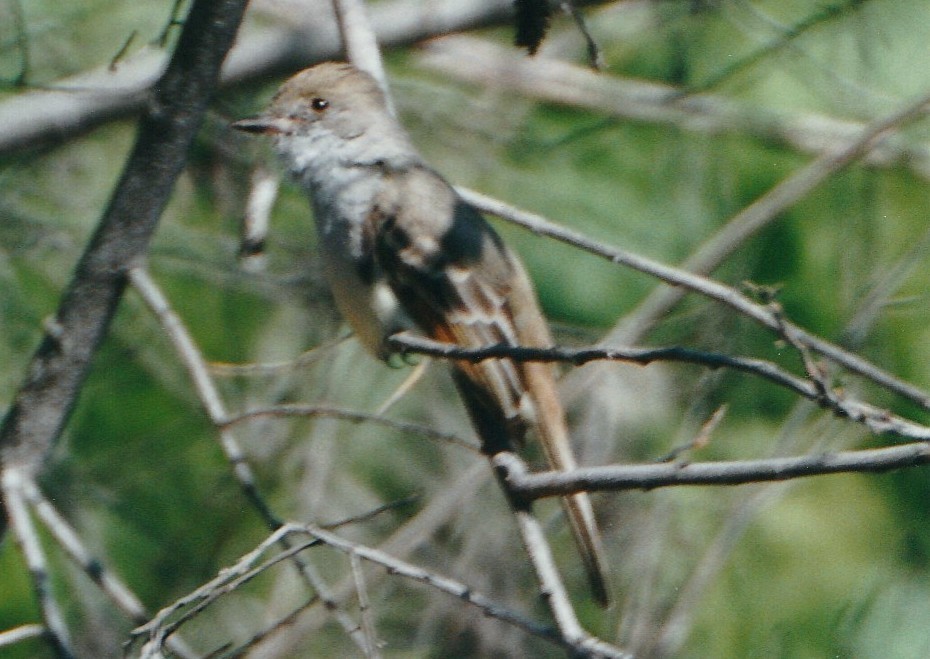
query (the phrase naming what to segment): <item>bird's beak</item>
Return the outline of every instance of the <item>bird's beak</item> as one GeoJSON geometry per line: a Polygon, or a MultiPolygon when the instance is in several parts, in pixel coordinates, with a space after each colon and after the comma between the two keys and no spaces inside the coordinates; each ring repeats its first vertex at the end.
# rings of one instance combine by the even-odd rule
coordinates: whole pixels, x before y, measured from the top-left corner
{"type": "Polygon", "coordinates": [[[287,132],[286,120],[268,116],[259,115],[255,117],[247,118],[236,121],[230,125],[234,128],[246,132],[258,134],[279,134],[287,132]]]}

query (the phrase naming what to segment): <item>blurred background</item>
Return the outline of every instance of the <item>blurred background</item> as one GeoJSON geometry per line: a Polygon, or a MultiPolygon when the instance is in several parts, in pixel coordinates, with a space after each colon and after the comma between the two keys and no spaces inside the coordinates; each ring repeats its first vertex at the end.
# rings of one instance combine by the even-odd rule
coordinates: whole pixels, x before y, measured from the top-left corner
{"type": "MultiPolygon", "coordinates": [[[[587,4],[582,11],[605,62],[602,77],[591,83],[584,38],[571,19],[558,12],[535,60],[516,50],[506,2],[460,0],[459,35],[436,27],[448,3],[383,1],[372,5],[399,114],[427,159],[452,182],[499,198],[612,245],[670,264],[682,262],[748,204],[866,126],[930,92],[930,5],[914,0],[636,0],[587,4]],[[546,58],[572,64],[572,77],[553,65],[546,58]]],[[[595,504],[614,567],[615,606],[604,612],[592,604],[556,503],[539,505],[585,628],[646,657],[930,657],[930,479],[922,468],[879,475],[838,475],[774,484],[597,494],[595,504]]],[[[253,168],[275,166],[265,143],[230,130],[227,122],[259,111],[286,75],[323,57],[339,58],[328,2],[253,1],[236,55],[246,63],[218,93],[157,233],[148,265],[214,369],[225,403],[234,412],[284,403],[316,403],[374,414],[410,373],[377,363],[348,338],[323,284],[309,203],[285,180],[273,212],[263,269],[245,268],[236,253],[253,168]]],[[[159,323],[130,290],[41,484],[95,554],[118,572],[153,612],[198,586],[267,537],[267,531],[233,479],[212,427],[159,323]]],[[[742,242],[712,275],[726,284],[772,286],[789,319],[923,388],[930,388],[930,190],[930,123],[921,117],[885,142],[880,156],[844,167],[742,242]]],[[[507,605],[546,620],[509,513],[480,456],[460,447],[378,425],[323,418],[257,418],[234,429],[279,517],[330,524],[397,501],[389,511],[338,529],[340,534],[459,580],[507,605]]],[[[563,389],[582,463],[650,462],[691,441],[716,411],[724,414],[706,444],[686,453],[687,460],[747,459],[893,444],[751,375],[658,363],[646,367],[596,365],[564,370],[563,389]]],[[[9,146],[0,146],[0,404],[7,406],[116,181],[136,130],[132,108],[103,110],[77,130],[64,129],[9,146]]],[[[637,335],[614,333],[658,283],[654,279],[497,220],[495,226],[526,261],[559,343],[586,346],[612,335],[643,345],[676,345],[767,359],[803,375],[798,353],[734,311],[692,294],[637,335]]],[[[0,4],[0,107],[62,85],[77,99],[121,93],[68,80],[89,70],[115,77],[170,54],[187,2],[3,0],[0,4]]],[[[432,590],[366,566],[369,594],[385,656],[559,656],[562,651],[432,590]]],[[[237,645],[298,607],[309,595],[286,563],[210,607],[181,633],[201,653],[237,645]]],[[[54,583],[82,656],[117,656],[132,627],[50,543],[54,583]]],[[[385,415],[469,437],[472,433],[442,364],[434,364],[385,415]]],[[[359,650],[318,606],[253,649],[255,656],[351,656],[359,650]]],[[[0,545],[0,630],[39,619],[28,572],[9,536],[0,545]]],[[[835,368],[829,375],[847,392],[925,424],[927,411],[835,368]]],[[[321,548],[310,555],[353,613],[356,607],[346,557],[321,548]]],[[[0,651],[2,657],[53,656],[41,640],[0,651]]]]}

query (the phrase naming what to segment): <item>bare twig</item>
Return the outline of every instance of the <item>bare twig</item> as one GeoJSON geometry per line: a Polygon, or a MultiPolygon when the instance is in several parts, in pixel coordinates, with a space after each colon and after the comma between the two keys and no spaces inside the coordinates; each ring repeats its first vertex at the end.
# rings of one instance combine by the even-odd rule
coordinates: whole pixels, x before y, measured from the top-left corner
{"type": "Polygon", "coordinates": [[[294,359],[285,361],[266,363],[246,363],[242,364],[219,362],[208,362],[208,369],[211,374],[224,377],[251,376],[274,376],[286,371],[290,371],[305,367],[315,363],[329,351],[341,345],[350,338],[351,334],[344,334],[306,351],[294,359]]]}
{"type": "MultiPolygon", "coordinates": [[[[794,172],[736,215],[710,239],[703,244],[681,265],[681,269],[697,274],[708,274],[714,270],[740,246],[831,176],[855,161],[865,156],[892,133],[925,114],[930,103],[930,93],[908,104],[898,111],[874,121],[863,128],[855,138],[838,148],[825,149],[824,153],[807,165],[794,172]]],[[[653,292],[632,312],[623,319],[606,337],[607,341],[633,342],[638,340],[686,294],[684,289],[660,288],[653,292]]]]}
{"type": "MultiPolygon", "coordinates": [[[[143,268],[133,268],[130,272],[130,277],[135,288],[152,311],[157,316],[190,376],[199,397],[211,420],[218,427],[221,446],[245,495],[258,512],[270,531],[278,528],[281,523],[259,491],[253,473],[237,440],[227,426],[228,414],[197,346],[157,285],[143,268]]],[[[313,565],[294,555],[294,563],[304,580],[318,593],[320,599],[347,633],[360,647],[364,647],[364,640],[358,626],[333,597],[331,591],[313,565]]],[[[287,538],[282,536],[281,542],[287,544],[287,538]]]]}
{"type": "Polygon", "coordinates": [[[46,635],[46,629],[43,625],[35,624],[26,624],[0,632],[0,648],[8,647],[29,639],[40,637],[46,635]]]}
{"type": "Polygon", "coordinates": [[[242,557],[235,565],[224,569],[213,579],[156,613],[151,620],[132,631],[130,644],[133,640],[143,637],[149,637],[140,656],[156,657],[161,650],[166,638],[194,614],[199,612],[222,595],[232,590],[231,584],[240,584],[247,580],[256,576],[270,567],[304,550],[313,543],[301,543],[296,547],[289,547],[267,561],[258,568],[254,567],[269,548],[284,541],[291,531],[289,526],[283,525],[274,531],[256,548],[242,557]],[[175,616],[191,606],[187,613],[170,622],[175,616]]]}
{"type": "MultiPolygon", "coordinates": [[[[382,551],[354,543],[316,526],[290,523],[283,525],[233,565],[222,570],[216,577],[157,613],[149,623],[139,627],[132,632],[133,638],[148,637],[143,656],[155,656],[167,636],[178,628],[177,615],[193,606],[198,611],[274,565],[309,547],[322,543],[339,551],[382,566],[390,573],[418,581],[480,609],[488,616],[517,627],[530,634],[579,652],[590,657],[592,653],[578,643],[564,637],[551,628],[537,623],[516,612],[501,606],[459,582],[433,573],[389,555],[382,551]],[[262,561],[262,557],[276,544],[289,535],[310,536],[310,541],[301,542],[262,561]]],[[[189,620],[191,610],[181,616],[189,620]]]]}
{"type": "Polygon", "coordinates": [[[572,18],[585,41],[589,63],[592,68],[596,70],[600,70],[604,68],[605,62],[601,51],[596,41],[589,30],[583,15],[573,0],[565,0],[560,3],[562,10],[572,18]]]}
{"type": "Polygon", "coordinates": [[[366,656],[372,659],[377,659],[381,657],[380,649],[371,612],[366,583],[358,553],[352,550],[349,554],[351,571],[355,585],[358,600],[361,623],[361,628],[366,639],[366,656]]]}
{"type": "Polygon", "coordinates": [[[299,616],[308,609],[316,604],[318,600],[315,597],[308,600],[268,626],[252,635],[248,640],[241,645],[223,653],[223,659],[232,659],[242,656],[249,650],[274,634],[295,623],[299,616]]]}
{"type": "Polygon", "coordinates": [[[809,333],[792,323],[782,323],[767,305],[758,304],[736,290],[718,282],[619,248],[605,245],[580,233],[556,224],[537,214],[524,211],[479,193],[463,188],[456,188],[464,199],[481,210],[528,229],[537,234],[554,238],[604,258],[614,263],[623,265],[655,277],[669,284],[691,290],[730,307],[775,332],[789,332],[795,340],[844,367],[930,410],[930,394],[832,343],[809,333]]]}
{"type": "Polygon", "coordinates": [[[930,440],[930,428],[893,414],[887,410],[842,395],[826,388],[822,380],[806,380],[790,374],[771,362],[765,360],[737,357],[679,347],[637,348],[600,347],[578,348],[534,348],[505,345],[497,345],[478,348],[466,348],[406,334],[397,334],[390,339],[393,346],[400,350],[412,350],[435,357],[476,362],[493,358],[506,358],[519,361],[567,362],[578,365],[594,361],[610,360],[646,364],[656,361],[671,361],[701,365],[711,368],[727,368],[752,374],[772,382],[816,403],[840,416],[862,424],[875,434],[892,434],[911,439],[930,440]]]}
{"type": "Polygon", "coordinates": [[[694,619],[700,612],[699,603],[714,578],[722,568],[747,527],[756,519],[756,513],[764,506],[769,504],[784,492],[784,484],[768,487],[738,502],[736,511],[729,518],[711,545],[705,552],[690,578],[679,590],[674,603],[665,620],[658,629],[654,648],[650,655],[660,657],[673,657],[681,652],[681,647],[687,639],[694,619]]]}
{"type": "Polygon", "coordinates": [[[385,400],[376,410],[376,415],[383,415],[396,403],[409,393],[412,389],[422,378],[426,372],[430,363],[429,359],[424,358],[412,368],[409,374],[403,381],[385,400]]]}
{"type": "Polygon", "coordinates": [[[3,492],[5,506],[13,534],[28,567],[48,637],[57,654],[64,659],[75,657],[66,623],[51,589],[47,561],[36,530],[29,513],[24,492],[24,483],[29,477],[16,467],[6,467],[0,475],[0,486],[3,492]]]}
{"type": "MultiPolygon", "coordinates": [[[[450,518],[461,508],[461,502],[482,485],[489,475],[489,470],[483,461],[477,461],[454,481],[445,487],[427,502],[426,506],[391,535],[378,549],[385,553],[402,560],[434,537],[438,529],[449,523],[450,518]]],[[[329,620],[329,616],[320,606],[301,616],[289,616],[278,626],[258,632],[251,645],[255,645],[267,639],[271,633],[291,624],[293,628],[287,638],[277,637],[274,652],[281,656],[297,655],[299,640],[311,637],[329,620]]],[[[355,588],[350,577],[346,577],[333,588],[337,601],[345,601],[352,597],[355,588]]],[[[377,577],[370,576],[369,583],[377,577]]],[[[386,572],[382,578],[391,575],[386,572]]]]}
{"type": "Polygon", "coordinates": [[[420,500],[421,494],[413,494],[413,495],[389,502],[357,515],[336,521],[324,524],[320,524],[321,528],[332,531],[345,526],[368,521],[386,512],[410,505],[420,500]]]}
{"type": "MultiPolygon", "coordinates": [[[[625,653],[586,635],[575,620],[574,626],[566,623],[571,634],[556,633],[494,603],[465,585],[451,579],[434,574],[388,555],[380,551],[352,543],[312,525],[290,525],[293,531],[306,533],[332,547],[348,554],[355,552],[359,557],[385,567],[392,573],[419,581],[481,609],[489,616],[516,626],[533,635],[559,643],[584,656],[629,657],[625,653]]],[[[542,540],[540,545],[548,550],[548,545],[542,540]]],[[[536,532],[541,532],[536,522],[536,532]]],[[[555,571],[554,563],[549,567],[555,571]]],[[[551,553],[547,557],[551,562],[551,553]]]]}
{"type": "Polygon", "coordinates": [[[656,460],[659,462],[671,462],[678,461],[683,454],[694,450],[698,450],[704,448],[709,444],[711,435],[726,415],[728,408],[728,404],[723,404],[716,409],[713,413],[701,426],[697,434],[689,441],[672,449],[670,452],[656,460]]]}
{"type": "Polygon", "coordinates": [[[135,289],[159,321],[191,378],[195,391],[210,419],[220,430],[220,444],[244,493],[270,528],[276,528],[280,523],[258,490],[254,475],[238,442],[232,433],[222,428],[228,416],[223,402],[196,344],[160,289],[145,269],[137,267],[130,271],[129,275],[135,289]]]}
{"type": "Polygon", "coordinates": [[[630,656],[618,648],[611,646],[588,634],[580,625],[540,524],[532,512],[530,500],[519,496],[510,486],[510,475],[528,473],[524,462],[514,453],[503,451],[489,457],[502,489],[505,493],[517,523],[518,530],[531,563],[543,598],[554,618],[562,638],[586,656],[621,657],[625,658],[630,656]]]}
{"type": "MultiPolygon", "coordinates": [[[[107,596],[120,609],[136,624],[143,624],[149,617],[142,603],[122,580],[89,552],[74,529],[42,494],[35,482],[27,478],[22,478],[22,494],[62,549],[107,596]]],[[[171,638],[168,645],[179,657],[192,658],[197,655],[179,639],[171,638]]]]}
{"type": "Polygon", "coordinates": [[[878,473],[930,463],[930,444],[922,441],[892,447],[834,452],[803,456],[765,459],[681,464],[647,464],[583,467],[569,473],[559,472],[544,472],[508,477],[509,487],[518,495],[533,499],[545,497],[562,496],[580,491],[621,491],[634,489],[649,490],[661,487],[707,485],[739,485],[748,483],[777,481],[828,474],[849,473],[878,473]]]}
{"type": "Polygon", "coordinates": [[[400,431],[423,436],[429,439],[452,444],[477,452],[481,449],[476,441],[430,427],[408,422],[390,419],[377,414],[366,413],[325,405],[311,405],[290,404],[272,406],[251,410],[225,418],[222,425],[226,427],[242,423],[250,419],[268,417],[315,416],[335,418],[354,423],[372,423],[400,431]]]}

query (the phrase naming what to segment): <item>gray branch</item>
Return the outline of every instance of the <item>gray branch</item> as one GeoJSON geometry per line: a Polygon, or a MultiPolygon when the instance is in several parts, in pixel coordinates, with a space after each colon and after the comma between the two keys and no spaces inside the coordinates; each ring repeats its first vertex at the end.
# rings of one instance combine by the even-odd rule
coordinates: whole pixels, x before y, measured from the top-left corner
{"type": "MultiPolygon", "coordinates": [[[[5,466],[14,465],[33,475],[57,440],[72,411],[95,354],[106,333],[127,284],[127,270],[145,254],[173,186],[186,161],[188,149],[201,124],[208,103],[217,84],[221,64],[234,40],[247,0],[198,0],[191,8],[170,63],[152,92],[140,121],[136,141],[120,179],[93,237],[81,258],[54,318],[46,323],[46,332],[29,366],[27,375],[0,427],[0,460],[5,466]]],[[[6,521],[0,518],[0,536],[5,529],[6,521]]]]}

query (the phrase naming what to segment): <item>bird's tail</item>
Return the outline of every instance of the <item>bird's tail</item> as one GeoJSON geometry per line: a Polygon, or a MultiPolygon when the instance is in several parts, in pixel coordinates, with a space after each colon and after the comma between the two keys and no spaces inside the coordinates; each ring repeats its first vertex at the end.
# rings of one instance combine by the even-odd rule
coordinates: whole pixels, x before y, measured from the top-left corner
{"type": "MultiPolygon", "coordinates": [[[[523,368],[528,392],[533,400],[537,418],[535,427],[550,467],[555,470],[569,471],[577,467],[568,434],[564,414],[557,391],[550,365],[541,363],[524,363],[523,368]]],[[[562,502],[576,543],[586,570],[593,596],[600,605],[606,606],[610,604],[608,572],[604,558],[605,554],[589,496],[582,492],[563,497],[562,502]]]]}

